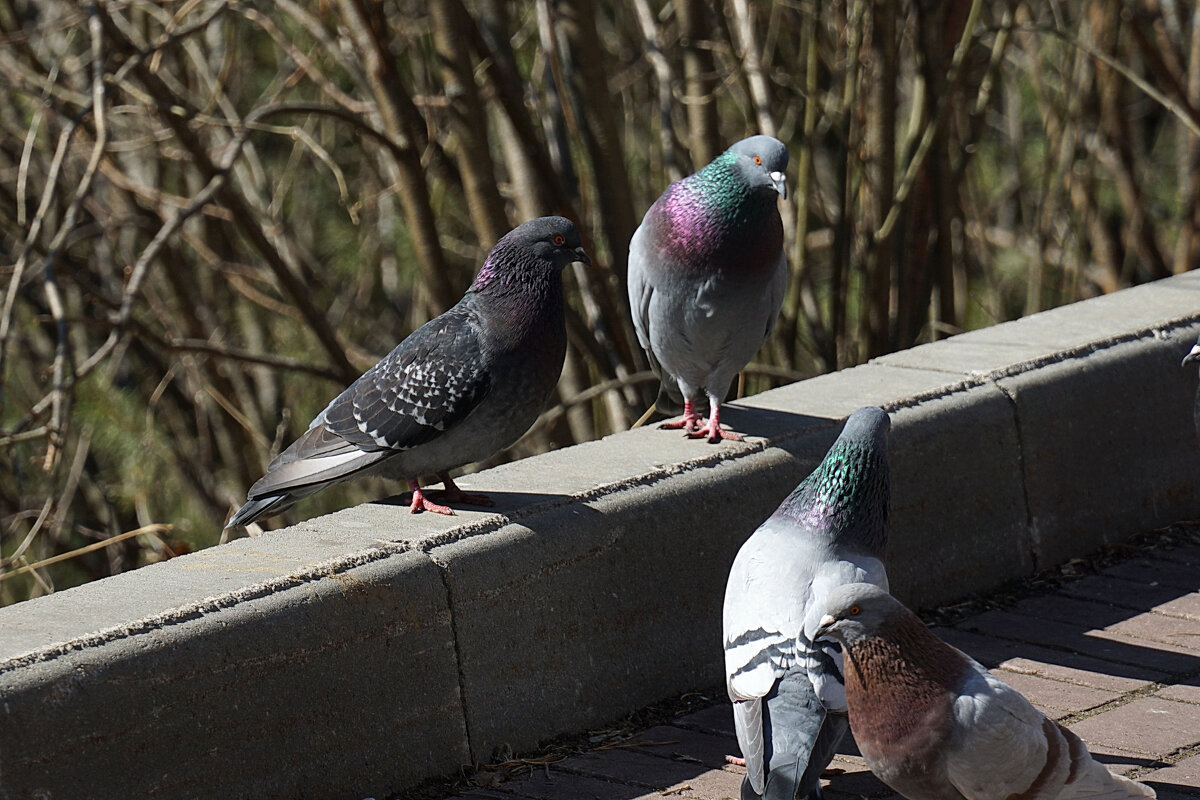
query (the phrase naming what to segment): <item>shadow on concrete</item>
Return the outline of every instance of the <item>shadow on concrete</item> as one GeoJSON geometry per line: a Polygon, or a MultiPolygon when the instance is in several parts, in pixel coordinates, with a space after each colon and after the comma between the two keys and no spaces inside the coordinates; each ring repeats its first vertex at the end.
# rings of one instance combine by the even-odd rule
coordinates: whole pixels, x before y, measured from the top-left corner
{"type": "Polygon", "coordinates": [[[783,436],[801,435],[828,429],[828,445],[832,443],[841,430],[845,418],[821,417],[795,412],[739,406],[735,404],[722,405],[720,419],[722,426],[746,436],[773,439],[783,436]]]}
{"type": "MultiPolygon", "coordinates": [[[[441,488],[425,492],[428,497],[435,502],[448,505],[457,512],[498,513],[508,514],[518,510],[526,511],[567,502],[570,498],[567,494],[538,492],[489,491],[472,488],[470,492],[486,494],[493,502],[493,506],[482,506],[456,502],[447,502],[441,496],[441,488]]],[[[370,502],[378,504],[406,507],[411,506],[412,492],[406,492],[370,502]]]]}

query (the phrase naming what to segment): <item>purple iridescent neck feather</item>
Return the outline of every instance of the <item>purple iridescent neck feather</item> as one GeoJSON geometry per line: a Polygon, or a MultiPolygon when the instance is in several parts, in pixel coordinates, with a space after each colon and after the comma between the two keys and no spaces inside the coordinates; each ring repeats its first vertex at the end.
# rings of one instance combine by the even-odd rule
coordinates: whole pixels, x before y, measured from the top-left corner
{"type": "Polygon", "coordinates": [[[678,264],[706,268],[732,266],[751,269],[774,267],[781,251],[783,238],[782,224],[776,204],[778,194],[769,187],[753,187],[737,172],[738,155],[727,151],[698,172],[670,185],[651,209],[658,246],[678,264]]]}

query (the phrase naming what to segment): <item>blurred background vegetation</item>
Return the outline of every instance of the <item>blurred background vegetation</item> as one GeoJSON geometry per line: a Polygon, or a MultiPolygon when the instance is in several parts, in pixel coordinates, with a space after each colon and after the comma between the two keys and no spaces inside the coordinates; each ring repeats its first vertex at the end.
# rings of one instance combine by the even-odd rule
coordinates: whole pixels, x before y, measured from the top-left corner
{"type": "MultiPolygon", "coordinates": [[[[632,333],[624,290],[627,243],[644,210],[665,187],[750,132],[773,133],[789,145],[791,197],[783,206],[793,276],[781,323],[746,375],[748,392],[858,363],[886,352],[1185,270],[1197,263],[1200,186],[1200,17],[1192,4],[1169,0],[946,0],[523,0],[217,0],[76,2],[0,0],[0,603],[12,602],[214,544],[224,521],[268,462],[333,395],[420,324],[455,303],[496,238],[528,217],[558,212],[579,221],[596,266],[568,269],[570,347],[555,406],[501,461],[627,428],[651,402],[653,385],[632,333]]],[[[299,519],[397,489],[372,483],[324,492],[271,524],[299,519]]]]}

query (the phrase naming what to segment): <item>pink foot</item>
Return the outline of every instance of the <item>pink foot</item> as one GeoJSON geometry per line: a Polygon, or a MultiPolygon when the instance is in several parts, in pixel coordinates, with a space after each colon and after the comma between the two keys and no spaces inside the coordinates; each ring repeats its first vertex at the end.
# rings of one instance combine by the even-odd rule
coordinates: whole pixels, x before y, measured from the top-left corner
{"type": "Polygon", "coordinates": [[[426,498],[416,481],[408,481],[412,491],[412,501],[410,509],[411,513],[415,514],[425,511],[447,515],[454,515],[454,511],[447,506],[439,505],[426,498]]]}
{"type": "Polygon", "coordinates": [[[691,439],[706,438],[711,443],[717,443],[723,440],[742,441],[742,436],[734,432],[722,430],[719,423],[719,405],[710,407],[710,415],[708,421],[704,427],[685,434],[691,439]]]}
{"type": "Polygon", "coordinates": [[[684,412],[682,418],[678,421],[670,421],[662,423],[659,428],[669,430],[682,429],[689,435],[698,429],[701,419],[695,412],[694,405],[691,400],[686,400],[684,406],[684,412]]]}
{"type": "Polygon", "coordinates": [[[743,437],[735,432],[723,430],[712,418],[703,428],[687,433],[687,437],[693,439],[707,438],[710,443],[717,443],[723,440],[742,441],[743,437]]]}
{"type": "Polygon", "coordinates": [[[726,755],[724,758],[727,763],[737,766],[744,767],[746,766],[746,760],[741,757],[730,755],[726,755]]]}

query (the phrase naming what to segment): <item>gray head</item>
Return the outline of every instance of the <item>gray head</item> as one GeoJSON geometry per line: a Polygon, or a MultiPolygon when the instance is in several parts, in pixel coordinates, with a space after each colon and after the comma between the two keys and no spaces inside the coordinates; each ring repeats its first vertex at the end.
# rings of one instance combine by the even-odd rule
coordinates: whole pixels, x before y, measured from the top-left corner
{"type": "Polygon", "coordinates": [[[1183,359],[1181,364],[1184,366],[1195,363],[1200,362],[1200,336],[1198,336],[1197,341],[1183,359]]]}
{"type": "Polygon", "coordinates": [[[838,440],[859,442],[877,448],[881,448],[886,452],[886,439],[891,427],[890,416],[880,408],[875,406],[866,406],[858,409],[848,417],[838,440]]]}
{"type": "Polygon", "coordinates": [[[591,265],[591,260],[583,248],[580,233],[574,223],[568,219],[560,216],[547,216],[531,220],[520,225],[501,238],[492,252],[509,246],[516,245],[529,249],[535,257],[550,262],[559,270],[576,260],[591,265]]]}
{"type": "Polygon", "coordinates": [[[877,586],[865,583],[853,583],[840,586],[833,590],[827,598],[825,615],[820,620],[814,638],[832,638],[845,645],[850,645],[890,627],[889,622],[899,617],[912,617],[912,613],[890,594],[877,586]]]}
{"type": "Polygon", "coordinates": [[[550,275],[560,282],[559,273],[567,264],[578,261],[591,265],[591,260],[583,249],[580,234],[574,223],[564,217],[546,216],[525,222],[502,237],[492,249],[480,270],[472,286],[474,291],[492,294],[499,292],[520,292],[523,285],[545,282],[550,275]]]}
{"type": "Polygon", "coordinates": [[[784,174],[789,160],[788,152],[785,145],[777,139],[764,135],[756,135],[737,142],[728,148],[727,152],[739,155],[738,167],[741,173],[752,186],[769,186],[785,198],[787,197],[786,179],[784,174]]]}

